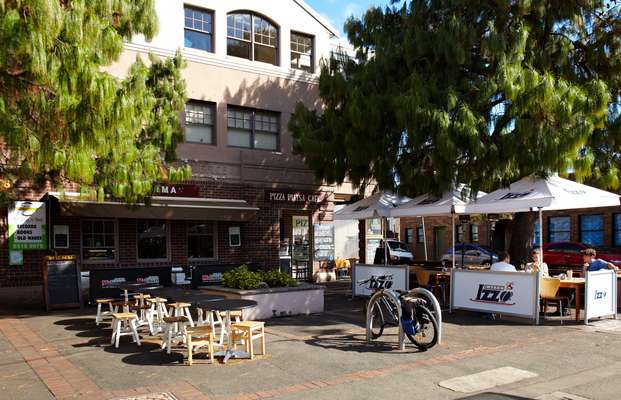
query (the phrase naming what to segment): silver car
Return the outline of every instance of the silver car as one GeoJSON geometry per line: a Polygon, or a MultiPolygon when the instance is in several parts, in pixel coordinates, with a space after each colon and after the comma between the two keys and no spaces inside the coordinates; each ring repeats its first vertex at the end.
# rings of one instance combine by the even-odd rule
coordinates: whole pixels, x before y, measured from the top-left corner
{"type": "MultiPolygon", "coordinates": [[[[493,263],[498,261],[498,255],[494,250],[486,246],[472,243],[460,243],[455,246],[456,259],[455,257],[455,265],[461,267],[463,259],[463,265],[490,265],[493,263]]],[[[449,249],[447,253],[443,255],[441,259],[444,265],[452,265],[453,249],[449,249]]]]}

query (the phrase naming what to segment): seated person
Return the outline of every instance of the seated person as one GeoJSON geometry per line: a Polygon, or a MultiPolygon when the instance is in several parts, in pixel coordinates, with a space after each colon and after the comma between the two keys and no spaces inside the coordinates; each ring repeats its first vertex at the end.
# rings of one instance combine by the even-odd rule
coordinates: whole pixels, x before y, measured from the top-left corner
{"type": "Polygon", "coordinates": [[[497,272],[516,272],[516,268],[510,262],[510,257],[507,251],[501,251],[499,254],[499,261],[491,265],[490,271],[497,272]]]}
{"type": "Polygon", "coordinates": [[[545,262],[541,263],[540,260],[540,249],[533,249],[531,254],[532,258],[532,262],[526,264],[525,272],[537,272],[541,271],[543,277],[549,277],[549,272],[547,264],[545,262]]]}
{"type": "Polygon", "coordinates": [[[596,250],[592,248],[589,248],[582,251],[583,261],[583,277],[586,277],[586,272],[589,271],[591,272],[606,269],[618,270],[618,268],[613,264],[604,260],[596,258],[596,250]]]}

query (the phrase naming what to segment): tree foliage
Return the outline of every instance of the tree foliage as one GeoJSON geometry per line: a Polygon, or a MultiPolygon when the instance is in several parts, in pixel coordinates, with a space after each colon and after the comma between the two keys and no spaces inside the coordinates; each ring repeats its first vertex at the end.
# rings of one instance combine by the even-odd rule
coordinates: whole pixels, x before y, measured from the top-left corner
{"type": "MultiPolygon", "coordinates": [[[[96,192],[100,200],[106,193],[132,203],[151,195],[153,181],[163,178],[163,162],[174,158],[175,146],[182,136],[178,118],[185,102],[185,85],[180,75],[183,62],[180,55],[163,61],[151,56],[147,64],[138,58],[124,79],[114,77],[103,69],[119,58],[125,42],[138,33],[150,39],[157,31],[157,19],[153,0],[1,0],[0,5],[0,133],[0,176],[16,181],[64,183],[78,183],[84,192],[96,192]]],[[[190,170],[172,171],[172,175],[185,178],[190,170]]]]}
{"type": "Polygon", "coordinates": [[[617,188],[619,184],[621,129],[620,113],[616,112],[621,78],[621,22],[616,2],[593,0],[415,0],[394,3],[390,7],[369,9],[361,19],[350,18],[344,28],[356,51],[355,57],[335,56],[322,64],[319,86],[324,108],[318,112],[298,105],[290,123],[296,148],[320,179],[339,184],[349,177],[356,185],[375,180],[383,189],[393,189],[410,196],[427,192],[442,192],[455,183],[466,183],[474,190],[489,190],[530,174],[544,175],[573,170],[578,178],[590,178],[603,187],[617,188]]]}

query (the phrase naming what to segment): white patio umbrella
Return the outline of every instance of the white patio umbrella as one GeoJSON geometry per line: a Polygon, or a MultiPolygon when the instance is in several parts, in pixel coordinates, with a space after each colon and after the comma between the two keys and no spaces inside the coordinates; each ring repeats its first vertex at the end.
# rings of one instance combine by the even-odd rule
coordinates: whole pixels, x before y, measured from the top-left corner
{"type": "Polygon", "coordinates": [[[539,211],[539,238],[541,263],[543,263],[542,216],[542,211],[588,208],[614,206],[620,206],[619,195],[555,176],[545,179],[532,176],[526,177],[512,184],[507,188],[502,188],[488,194],[465,206],[463,211],[468,214],[510,213],[534,211],[539,211]]]}
{"type": "MultiPolygon", "coordinates": [[[[422,217],[423,229],[423,236],[425,252],[425,257],[427,260],[427,249],[426,234],[424,226],[424,216],[451,216],[452,234],[452,247],[454,252],[455,248],[455,214],[459,214],[464,213],[464,209],[467,204],[467,200],[469,196],[469,188],[461,183],[455,189],[446,191],[439,197],[430,194],[426,194],[419,196],[404,204],[394,209],[391,214],[394,217],[422,217]]],[[[483,192],[477,192],[477,198],[486,194],[483,192]]],[[[455,263],[455,253],[452,264],[454,269],[455,263]]]]}
{"type": "MultiPolygon", "coordinates": [[[[356,220],[376,218],[380,218],[385,219],[391,216],[391,211],[396,207],[410,200],[410,198],[399,196],[389,192],[377,192],[371,196],[360,200],[345,207],[337,211],[333,215],[333,220],[356,220]]],[[[387,246],[384,228],[382,231],[382,236],[384,243],[384,264],[387,265],[387,246]]]]}

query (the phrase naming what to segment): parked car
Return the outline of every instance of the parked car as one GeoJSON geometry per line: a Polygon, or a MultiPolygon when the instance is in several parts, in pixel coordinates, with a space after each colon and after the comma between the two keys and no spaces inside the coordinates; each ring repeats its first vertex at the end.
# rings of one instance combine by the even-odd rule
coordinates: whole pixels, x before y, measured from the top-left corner
{"type": "Polygon", "coordinates": [[[543,259],[548,265],[559,266],[569,266],[582,268],[583,262],[581,251],[590,247],[594,247],[597,252],[597,257],[621,267],[621,254],[607,248],[599,246],[590,246],[584,243],[578,242],[551,242],[553,243],[548,243],[543,246],[543,259]]]}
{"type": "MultiPolygon", "coordinates": [[[[494,250],[489,247],[473,243],[460,243],[455,246],[456,259],[455,257],[455,265],[461,267],[463,259],[463,265],[490,265],[498,260],[498,255],[494,250]],[[463,252],[463,258],[462,256],[462,250],[463,252]]],[[[453,251],[450,247],[446,254],[443,255],[441,259],[443,264],[448,266],[452,264],[453,251]]]]}
{"type": "MultiPolygon", "coordinates": [[[[386,241],[388,245],[388,253],[389,259],[388,264],[398,265],[403,264],[410,264],[413,260],[413,254],[407,244],[394,240],[388,239],[386,241]]],[[[375,252],[374,260],[374,264],[384,264],[384,256],[385,252],[384,247],[378,247],[375,252]]]]}

